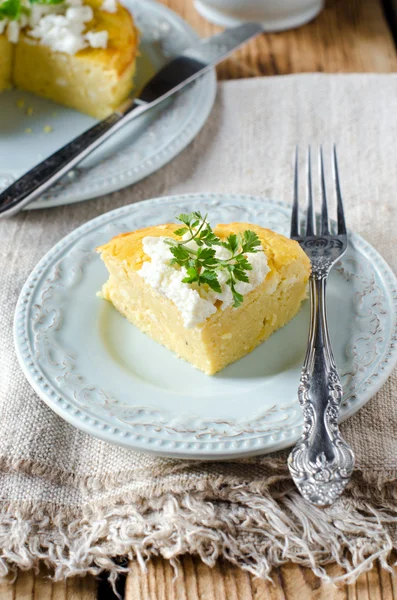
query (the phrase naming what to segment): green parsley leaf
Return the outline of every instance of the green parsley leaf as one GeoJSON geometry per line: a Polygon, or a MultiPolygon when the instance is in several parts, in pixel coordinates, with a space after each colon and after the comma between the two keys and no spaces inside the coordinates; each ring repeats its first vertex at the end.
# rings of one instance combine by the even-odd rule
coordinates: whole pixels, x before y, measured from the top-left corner
{"type": "Polygon", "coordinates": [[[227,241],[222,244],[223,246],[229,250],[233,254],[235,253],[238,247],[238,239],[237,235],[233,234],[232,234],[228,236],[227,241]]]}
{"type": "Polygon", "coordinates": [[[217,264],[217,262],[215,258],[215,252],[216,251],[211,248],[199,247],[197,251],[197,260],[198,260],[204,264],[212,265],[217,264]]]}
{"type": "MultiPolygon", "coordinates": [[[[199,237],[200,241],[204,242],[207,246],[219,245],[221,244],[220,240],[214,233],[209,225],[207,227],[200,232],[199,237]]],[[[197,242],[198,244],[198,240],[196,240],[197,242]]]]}
{"type": "Polygon", "coordinates": [[[66,0],[30,0],[28,1],[32,4],[51,5],[56,5],[61,4],[66,0]]]}
{"type": "Polygon", "coordinates": [[[237,308],[241,305],[243,301],[243,297],[235,288],[235,283],[231,276],[231,278],[227,282],[231,289],[234,302],[233,307],[237,308]]]}
{"type": "Polygon", "coordinates": [[[233,272],[236,279],[243,282],[249,283],[249,278],[246,274],[245,271],[237,268],[235,268],[233,272]]]}
{"type": "Polygon", "coordinates": [[[260,240],[257,234],[250,230],[245,230],[243,236],[242,249],[243,253],[250,253],[257,252],[259,248],[258,248],[261,244],[260,240]]]}
{"type": "Polygon", "coordinates": [[[183,223],[188,226],[190,226],[190,223],[193,221],[194,217],[193,213],[185,214],[181,213],[177,219],[183,223]]]}
{"type": "Polygon", "coordinates": [[[247,272],[253,268],[246,254],[259,252],[262,248],[260,240],[256,233],[250,230],[246,230],[241,234],[230,234],[225,241],[216,236],[207,220],[207,215],[203,215],[199,211],[183,214],[176,218],[185,225],[174,232],[179,238],[188,234],[184,240],[166,239],[173,256],[170,264],[176,264],[186,269],[186,276],[182,281],[189,284],[194,283],[201,285],[206,285],[218,293],[222,293],[222,288],[219,282],[218,275],[220,271],[228,271],[228,278],[225,283],[230,287],[233,297],[234,307],[240,306],[243,301],[243,295],[236,290],[236,285],[238,281],[249,283],[249,278],[247,272]],[[227,248],[230,253],[229,259],[221,259],[216,256],[216,252],[213,247],[218,245],[227,248]],[[192,240],[197,244],[192,247],[192,240]]]}
{"type": "Polygon", "coordinates": [[[239,293],[233,288],[232,291],[234,302],[233,306],[234,308],[238,308],[243,302],[243,296],[239,293]]]}
{"type": "Polygon", "coordinates": [[[171,246],[170,250],[174,257],[173,263],[177,262],[176,263],[182,266],[184,266],[186,262],[190,261],[190,255],[189,253],[184,246],[181,245],[171,246]]]}
{"type": "Polygon", "coordinates": [[[0,19],[16,20],[20,17],[21,11],[21,4],[20,0],[4,0],[0,5],[0,19]]]}
{"type": "Polygon", "coordinates": [[[188,227],[184,227],[174,231],[174,234],[180,237],[182,237],[187,231],[188,233],[188,227]]]}
{"type": "Polygon", "coordinates": [[[192,266],[187,269],[187,276],[183,279],[182,280],[183,283],[191,283],[195,282],[199,280],[199,275],[197,269],[192,266]]]}
{"type": "Polygon", "coordinates": [[[240,268],[246,270],[252,270],[252,266],[251,264],[245,256],[241,254],[242,255],[240,255],[236,257],[236,261],[239,267],[240,268]]]}
{"type": "Polygon", "coordinates": [[[214,271],[208,270],[204,270],[200,275],[200,279],[202,283],[206,283],[212,289],[216,292],[221,293],[222,289],[219,283],[217,273],[214,271]]]}
{"type": "MultiPolygon", "coordinates": [[[[19,20],[22,14],[29,15],[31,10],[26,6],[22,4],[21,0],[0,0],[0,20],[6,19],[13,20],[19,20]]],[[[56,5],[61,4],[65,2],[65,0],[29,0],[29,4],[56,5]]]]}

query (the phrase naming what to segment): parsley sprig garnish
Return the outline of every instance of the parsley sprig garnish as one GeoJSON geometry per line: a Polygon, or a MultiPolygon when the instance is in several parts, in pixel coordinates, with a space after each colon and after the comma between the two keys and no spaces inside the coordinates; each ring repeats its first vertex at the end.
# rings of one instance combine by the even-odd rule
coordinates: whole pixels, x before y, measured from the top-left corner
{"type": "Polygon", "coordinates": [[[48,5],[56,5],[61,4],[66,0],[29,0],[25,3],[21,0],[0,0],[0,20],[6,19],[11,20],[19,20],[22,14],[28,15],[30,12],[29,5],[35,4],[48,5]]]}
{"type": "Polygon", "coordinates": [[[243,297],[236,289],[237,281],[250,282],[247,272],[253,269],[245,254],[255,253],[261,250],[261,243],[256,233],[250,230],[246,230],[241,234],[231,234],[223,241],[215,235],[208,221],[208,215],[203,216],[199,211],[188,214],[182,214],[176,219],[184,225],[173,233],[179,237],[185,236],[185,239],[177,240],[171,238],[167,239],[173,258],[170,264],[186,268],[186,277],[181,281],[188,284],[195,283],[201,285],[206,284],[216,292],[221,293],[222,289],[218,279],[219,272],[223,270],[227,272],[226,284],[230,286],[233,297],[234,307],[240,306],[243,301],[243,297]],[[229,250],[231,256],[227,259],[217,258],[214,246],[221,246],[229,250]],[[196,243],[197,249],[186,246],[191,240],[196,243]]]}

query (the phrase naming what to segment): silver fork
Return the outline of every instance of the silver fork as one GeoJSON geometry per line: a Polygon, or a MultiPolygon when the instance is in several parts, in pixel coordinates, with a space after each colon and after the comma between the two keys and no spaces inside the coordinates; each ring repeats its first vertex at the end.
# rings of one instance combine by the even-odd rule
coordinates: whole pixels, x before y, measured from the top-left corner
{"type": "Polygon", "coordinates": [[[345,253],[347,246],[347,236],[338,170],[336,149],[334,145],[333,155],[334,179],[337,203],[337,235],[332,234],[329,227],[323,156],[321,147],[319,153],[319,165],[322,206],[319,233],[315,232],[311,168],[311,154],[309,146],[307,161],[307,204],[306,232],[300,235],[298,193],[298,149],[295,158],[294,197],[291,222],[291,238],[297,240],[311,261],[310,294],[311,312],[308,345],[300,380],[298,395],[304,418],[304,430],[302,436],[290,454],[288,464],[291,475],[303,497],[320,508],[332,504],[343,492],[351,476],[354,465],[354,456],[350,447],[340,435],[338,424],[339,410],[342,398],[342,386],[337,370],[329,337],[326,310],[326,284],[329,273],[336,261],[345,253]]]}

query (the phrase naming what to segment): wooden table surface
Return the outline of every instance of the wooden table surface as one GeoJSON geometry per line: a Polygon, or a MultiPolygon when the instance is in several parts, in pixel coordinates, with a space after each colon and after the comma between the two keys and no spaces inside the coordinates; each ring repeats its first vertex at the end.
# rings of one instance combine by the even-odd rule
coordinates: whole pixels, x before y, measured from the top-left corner
{"type": "MultiPolygon", "coordinates": [[[[381,0],[328,0],[325,10],[314,22],[295,30],[274,34],[266,34],[249,43],[218,68],[218,78],[225,79],[319,71],[324,72],[397,72],[397,54],[392,34],[382,8],[381,0]]],[[[337,587],[323,583],[309,570],[290,564],[274,571],[273,583],[259,580],[231,565],[221,562],[212,570],[195,558],[186,556],[181,559],[178,578],[173,582],[174,573],[168,562],[159,558],[149,563],[147,573],[143,574],[137,564],[132,563],[125,587],[125,600],[377,600],[397,600],[397,571],[393,574],[376,568],[360,577],[355,585],[337,587]]],[[[91,577],[71,579],[66,582],[53,583],[42,576],[30,572],[20,573],[14,583],[0,583],[0,600],[109,600],[113,597],[108,588],[91,577]]],[[[177,12],[204,37],[218,30],[196,14],[192,0],[159,0],[177,12]]],[[[341,572],[334,564],[327,569],[333,574],[341,572]]]]}

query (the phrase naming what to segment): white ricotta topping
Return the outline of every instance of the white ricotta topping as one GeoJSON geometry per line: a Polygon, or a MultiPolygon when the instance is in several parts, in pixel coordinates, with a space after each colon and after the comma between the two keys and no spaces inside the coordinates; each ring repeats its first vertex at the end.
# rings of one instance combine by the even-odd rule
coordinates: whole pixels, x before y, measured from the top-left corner
{"type": "Polygon", "coordinates": [[[102,31],[94,32],[90,31],[86,33],[85,37],[89,44],[93,48],[106,48],[108,40],[108,31],[102,31]]]}
{"type": "Polygon", "coordinates": [[[117,5],[116,0],[104,0],[101,6],[101,10],[102,10],[109,13],[113,13],[117,12],[117,5]]]}
{"type": "MultiPolygon", "coordinates": [[[[21,15],[18,21],[4,19],[0,21],[0,35],[6,28],[8,40],[13,43],[18,43],[20,30],[27,25],[31,28],[29,35],[55,51],[61,52],[72,55],[87,47],[98,48],[106,48],[108,40],[108,31],[86,31],[87,24],[94,16],[93,9],[89,6],[83,4],[83,0],[68,0],[67,3],[52,5],[32,4],[28,3],[26,7],[29,12],[29,16],[21,15]]],[[[109,5],[107,12],[113,12],[113,3],[116,11],[117,9],[116,0],[105,0],[109,5]]]]}
{"type": "MultiPolygon", "coordinates": [[[[230,287],[225,283],[228,277],[226,272],[219,270],[218,277],[221,288],[220,294],[204,286],[193,284],[182,283],[182,279],[186,277],[186,269],[175,266],[170,266],[170,262],[173,257],[170,251],[169,245],[165,243],[166,237],[159,237],[147,236],[142,240],[144,252],[151,260],[144,263],[138,273],[150,286],[161,294],[173,301],[182,315],[185,328],[193,328],[200,324],[217,311],[215,302],[220,301],[222,310],[233,304],[233,297],[230,287]]],[[[245,295],[262,283],[269,271],[266,254],[262,251],[246,254],[247,258],[252,266],[252,270],[247,272],[249,283],[237,282],[236,289],[240,294],[245,295]]],[[[226,259],[230,257],[230,252],[225,248],[216,246],[216,257],[226,259]]],[[[198,248],[194,241],[188,244],[193,248],[198,248]]]]}
{"type": "Polygon", "coordinates": [[[31,8],[28,22],[30,27],[35,27],[43,16],[54,13],[53,7],[50,5],[32,4],[31,8]]]}

